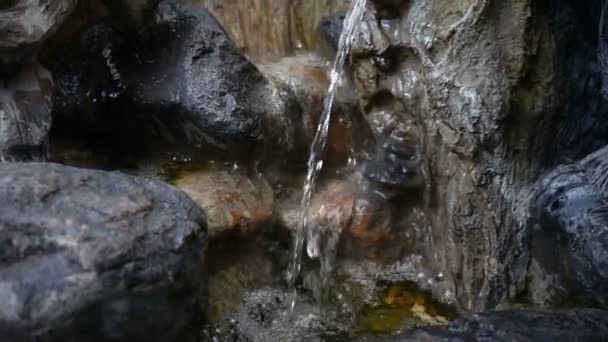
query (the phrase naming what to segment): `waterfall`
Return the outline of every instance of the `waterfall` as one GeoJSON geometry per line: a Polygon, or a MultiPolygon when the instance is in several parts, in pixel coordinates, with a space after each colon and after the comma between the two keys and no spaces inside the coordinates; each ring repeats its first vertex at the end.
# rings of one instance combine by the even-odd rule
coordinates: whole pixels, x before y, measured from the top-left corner
{"type": "MultiPolygon", "coordinates": [[[[366,0],[354,0],[343,23],[343,28],[340,38],[336,57],[330,75],[330,84],[324,102],[324,110],[320,118],[319,124],[311,146],[308,162],[308,170],[303,189],[303,194],[301,202],[301,215],[296,229],[291,263],[288,275],[289,286],[294,292],[292,304],[292,311],[295,306],[296,298],[294,284],[301,270],[301,265],[304,243],[307,239],[307,251],[310,258],[321,258],[322,268],[322,273],[328,273],[331,267],[327,267],[327,262],[325,258],[335,254],[333,250],[324,249],[322,254],[319,246],[320,232],[314,230],[309,227],[309,213],[312,195],[319,175],[323,166],[323,162],[321,158],[326,146],[334,99],[343,71],[346,60],[350,53],[356,26],[363,18],[366,8],[366,0]]],[[[330,243],[334,250],[338,243],[330,243]]],[[[321,274],[322,278],[330,275],[321,274]]]]}

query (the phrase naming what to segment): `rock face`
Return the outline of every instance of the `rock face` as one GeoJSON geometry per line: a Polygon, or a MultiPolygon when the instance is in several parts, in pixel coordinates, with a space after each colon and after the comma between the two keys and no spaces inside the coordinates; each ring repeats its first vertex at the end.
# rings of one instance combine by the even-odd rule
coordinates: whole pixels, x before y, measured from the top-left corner
{"type": "Polygon", "coordinates": [[[364,341],[393,341],[397,342],[416,341],[448,341],[452,342],[477,341],[513,341],[526,342],[549,341],[563,342],[574,341],[601,341],[608,338],[608,312],[597,310],[579,310],[564,312],[540,312],[510,311],[480,314],[453,322],[447,327],[436,327],[424,328],[406,332],[402,336],[376,340],[368,339],[364,341]]]}
{"type": "Polygon", "coordinates": [[[433,1],[374,1],[370,5],[365,21],[359,26],[352,58],[352,67],[364,114],[377,141],[376,154],[368,165],[367,177],[373,182],[409,193],[412,185],[424,187],[423,195],[419,199],[429,223],[426,260],[439,266],[453,286],[453,294],[461,309],[479,311],[504,304],[524,290],[530,255],[528,244],[528,215],[529,199],[536,180],[544,169],[568,160],[579,158],[606,144],[605,123],[605,103],[600,94],[600,79],[596,55],[601,0],[583,4],[575,1],[433,1]]]}
{"type": "Polygon", "coordinates": [[[55,63],[53,73],[56,78],[56,89],[54,94],[56,126],[66,134],[78,132],[93,143],[152,150],[170,144],[178,146],[190,146],[196,150],[208,153],[212,150],[239,152],[243,155],[251,155],[251,151],[260,146],[266,131],[270,137],[276,134],[284,138],[279,145],[289,149],[289,131],[272,120],[272,126],[266,127],[266,118],[287,111],[277,92],[251,63],[239,53],[215,18],[204,8],[177,1],[164,1],[159,4],[151,22],[139,31],[122,33],[107,20],[87,28],[74,43],[69,54],[55,63]]]}
{"type": "Polygon", "coordinates": [[[0,340],[10,342],[33,341],[171,341],[180,336],[193,324],[200,322],[204,308],[203,256],[206,242],[205,218],[203,213],[187,196],[164,184],[119,174],[65,167],[53,164],[22,163],[0,165],[0,300],[3,304],[0,310],[0,340]]]}
{"type": "Polygon", "coordinates": [[[532,244],[537,263],[551,276],[556,278],[547,288],[541,289],[547,303],[538,298],[534,298],[540,304],[555,304],[561,301],[575,301],[593,305],[608,306],[608,226],[607,205],[608,191],[606,180],[608,173],[608,148],[603,148],[575,164],[560,166],[540,180],[533,198],[531,211],[537,227],[532,244]]]}

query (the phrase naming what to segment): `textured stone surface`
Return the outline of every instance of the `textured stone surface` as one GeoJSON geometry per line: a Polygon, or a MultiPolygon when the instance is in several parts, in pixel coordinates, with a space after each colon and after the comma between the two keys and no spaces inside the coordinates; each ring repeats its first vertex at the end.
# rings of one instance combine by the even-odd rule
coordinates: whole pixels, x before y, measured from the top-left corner
{"type": "Polygon", "coordinates": [[[203,212],[184,194],[165,184],[115,173],[78,169],[51,164],[27,163],[0,164],[0,303],[0,340],[13,342],[38,341],[170,341],[184,334],[194,324],[200,323],[205,307],[203,255],[206,243],[205,217],[203,212]]]}

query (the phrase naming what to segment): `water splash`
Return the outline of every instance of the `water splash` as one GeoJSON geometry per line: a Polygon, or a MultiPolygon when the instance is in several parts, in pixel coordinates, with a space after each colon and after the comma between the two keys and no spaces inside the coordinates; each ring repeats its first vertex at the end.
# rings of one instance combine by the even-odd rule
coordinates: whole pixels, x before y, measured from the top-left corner
{"type": "Polygon", "coordinates": [[[292,258],[288,276],[289,286],[294,292],[292,303],[292,311],[295,306],[296,298],[294,284],[301,270],[301,264],[304,242],[306,237],[308,242],[307,247],[308,255],[312,258],[320,257],[319,232],[309,228],[309,212],[312,196],[318,176],[323,167],[322,153],[325,149],[335,94],[337,93],[339,82],[342,76],[343,68],[352,46],[356,26],[363,18],[366,8],[367,0],[352,0],[353,2],[343,24],[343,28],[340,38],[336,57],[330,75],[330,85],[324,103],[324,109],[314,138],[311,147],[308,163],[308,170],[303,190],[303,195],[301,203],[301,215],[296,230],[292,258]]]}

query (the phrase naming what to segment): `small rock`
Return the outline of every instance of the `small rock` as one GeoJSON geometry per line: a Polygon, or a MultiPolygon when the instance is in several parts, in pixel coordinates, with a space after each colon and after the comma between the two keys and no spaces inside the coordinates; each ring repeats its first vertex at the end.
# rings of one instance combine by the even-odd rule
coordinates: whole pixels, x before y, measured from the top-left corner
{"type": "Polygon", "coordinates": [[[270,185],[262,178],[250,178],[238,171],[233,172],[225,171],[204,171],[200,172],[189,172],[179,176],[175,182],[176,186],[187,194],[207,212],[208,228],[210,239],[237,233],[251,233],[260,229],[270,221],[272,217],[274,204],[274,196],[270,185]]]}

